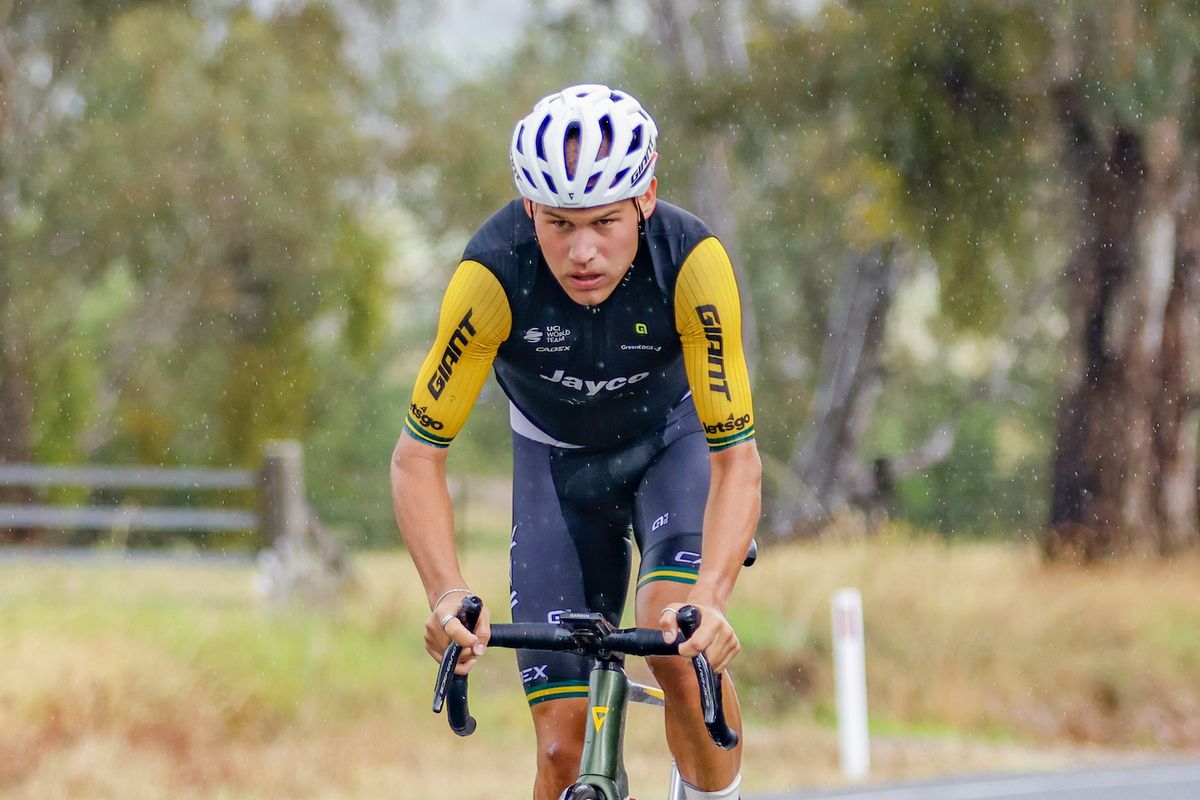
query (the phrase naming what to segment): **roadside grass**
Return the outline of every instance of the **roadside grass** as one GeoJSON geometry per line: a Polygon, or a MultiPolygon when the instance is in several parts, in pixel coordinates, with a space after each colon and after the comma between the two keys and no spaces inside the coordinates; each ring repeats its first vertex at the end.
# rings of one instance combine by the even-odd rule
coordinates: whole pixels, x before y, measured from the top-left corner
{"type": "MultiPolygon", "coordinates": [[[[404,553],[357,555],[357,584],[337,610],[266,608],[256,597],[247,565],[19,560],[0,562],[0,796],[13,798],[228,799],[436,797],[452,787],[461,798],[526,797],[533,772],[533,739],[511,652],[493,650],[472,674],[471,701],[480,729],[460,740],[428,709],[435,665],[423,651],[424,596],[404,553]]],[[[892,530],[873,540],[773,546],[742,576],[730,615],[745,647],[733,670],[746,714],[745,786],[752,791],[838,783],[828,598],[841,586],[857,586],[864,595],[874,778],[889,778],[1077,764],[1119,753],[1171,755],[1200,753],[1200,557],[1112,564],[1089,570],[1043,565],[1030,545],[992,542],[949,544],[941,539],[892,530]]],[[[626,736],[630,774],[644,797],[663,792],[669,765],[659,710],[634,707],[626,736]]],[[[484,598],[507,598],[503,531],[474,532],[463,558],[466,574],[484,598]]],[[[631,673],[645,679],[645,667],[631,663],[631,673]]]]}

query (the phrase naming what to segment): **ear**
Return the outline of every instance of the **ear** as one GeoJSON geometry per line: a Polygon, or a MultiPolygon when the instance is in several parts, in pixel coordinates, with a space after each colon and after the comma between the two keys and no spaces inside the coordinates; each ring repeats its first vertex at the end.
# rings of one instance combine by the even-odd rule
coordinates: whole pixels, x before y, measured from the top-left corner
{"type": "Polygon", "coordinates": [[[644,218],[649,218],[655,209],[657,201],[657,177],[653,177],[649,186],[646,192],[635,200],[638,205],[644,218]]]}
{"type": "Polygon", "coordinates": [[[526,198],[523,201],[525,211],[528,216],[532,219],[534,215],[534,210],[532,201],[526,198]]]}

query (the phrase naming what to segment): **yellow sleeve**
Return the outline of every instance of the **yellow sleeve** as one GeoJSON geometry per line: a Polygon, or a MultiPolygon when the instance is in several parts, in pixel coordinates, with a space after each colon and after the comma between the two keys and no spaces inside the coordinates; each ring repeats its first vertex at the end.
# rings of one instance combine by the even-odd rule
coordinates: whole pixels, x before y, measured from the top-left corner
{"type": "Polygon", "coordinates": [[[461,430],[489,372],[500,344],[507,339],[511,328],[511,311],[506,294],[496,277],[483,265],[473,261],[462,261],[455,273],[443,298],[436,339],[418,375],[405,428],[417,440],[439,447],[446,447],[461,430]]]}
{"type": "Polygon", "coordinates": [[[711,450],[721,450],[754,438],[754,420],[748,370],[742,344],[739,294],[731,262],[724,248],[716,238],[710,237],[702,241],[687,257],[678,275],[675,293],[675,313],[677,329],[681,337],[685,367],[701,423],[711,450]]]}

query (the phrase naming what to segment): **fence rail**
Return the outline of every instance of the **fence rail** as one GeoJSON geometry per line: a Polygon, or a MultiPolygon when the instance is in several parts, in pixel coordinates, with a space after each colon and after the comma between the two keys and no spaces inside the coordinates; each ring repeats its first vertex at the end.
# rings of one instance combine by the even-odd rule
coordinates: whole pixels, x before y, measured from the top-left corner
{"type": "Polygon", "coordinates": [[[258,526],[258,514],[249,511],[171,507],[144,508],[128,505],[109,507],[84,507],[20,505],[0,504],[0,528],[39,528],[63,530],[127,530],[172,532],[193,531],[203,532],[255,530],[258,526]]]}
{"type": "Polygon", "coordinates": [[[52,505],[34,502],[11,502],[25,498],[5,491],[7,502],[0,504],[0,529],[53,531],[86,530],[122,532],[135,531],[190,532],[244,531],[257,532],[263,543],[272,544],[281,536],[298,535],[308,528],[310,521],[304,490],[302,453],[298,442],[276,440],[265,445],[261,469],[134,466],[50,466],[31,464],[0,464],[0,488],[24,488],[34,490],[62,487],[117,490],[150,489],[180,492],[236,490],[253,490],[256,494],[250,508],[233,509],[177,505],[147,506],[128,501],[105,505],[52,505]]]}
{"type": "Polygon", "coordinates": [[[227,489],[254,489],[258,484],[258,475],[255,471],[232,469],[93,466],[81,467],[59,466],[44,466],[24,464],[0,464],[0,486],[58,487],[63,486],[76,486],[88,488],[144,488],[216,490],[227,489]]]}

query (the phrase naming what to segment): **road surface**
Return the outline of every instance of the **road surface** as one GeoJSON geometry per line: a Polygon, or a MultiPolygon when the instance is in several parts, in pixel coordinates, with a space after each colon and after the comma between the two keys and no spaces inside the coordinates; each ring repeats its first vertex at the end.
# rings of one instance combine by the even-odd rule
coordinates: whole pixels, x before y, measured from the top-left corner
{"type": "Polygon", "coordinates": [[[747,800],[1200,800],[1200,762],[1163,764],[1059,773],[981,776],[944,781],[895,784],[854,790],[848,789],[757,795],[747,800]]]}

